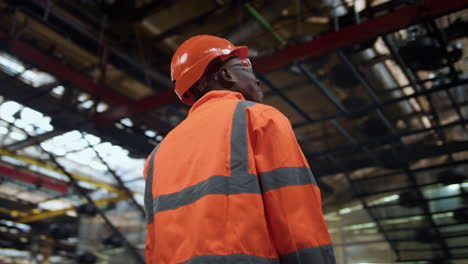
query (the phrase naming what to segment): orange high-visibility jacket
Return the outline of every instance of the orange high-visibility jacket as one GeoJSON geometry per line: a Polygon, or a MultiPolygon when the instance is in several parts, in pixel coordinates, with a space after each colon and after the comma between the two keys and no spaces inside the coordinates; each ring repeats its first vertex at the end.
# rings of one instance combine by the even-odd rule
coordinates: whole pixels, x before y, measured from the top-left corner
{"type": "Polygon", "coordinates": [[[322,264],[335,263],[331,241],[321,208],[320,192],[306,160],[298,144],[288,119],[275,108],[245,100],[241,94],[228,91],[211,91],[196,102],[191,109],[187,118],[166,136],[163,142],[151,153],[146,162],[144,172],[146,182],[145,199],[148,229],[146,245],[146,263],[169,264],[175,263],[194,264],[242,263],[261,264],[286,263],[315,263],[322,264]]]}

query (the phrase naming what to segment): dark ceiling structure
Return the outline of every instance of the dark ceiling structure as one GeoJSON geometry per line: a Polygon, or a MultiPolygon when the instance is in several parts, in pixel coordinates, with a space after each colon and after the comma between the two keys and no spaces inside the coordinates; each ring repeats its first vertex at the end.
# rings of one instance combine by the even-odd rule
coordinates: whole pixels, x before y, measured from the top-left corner
{"type": "Polygon", "coordinates": [[[22,105],[8,117],[1,114],[0,185],[0,234],[2,247],[30,251],[40,235],[54,238],[55,247],[48,256],[58,256],[84,263],[95,263],[100,256],[97,252],[80,250],[80,243],[67,238],[79,236],[80,217],[65,212],[76,211],[79,216],[98,217],[108,236],[105,245],[112,248],[124,248],[131,253],[130,263],[144,263],[140,247],[116,219],[115,208],[108,205],[126,201],[129,208],[143,222],[144,214],[137,192],[141,190],[142,178],[134,168],[118,167],[104,152],[102,145],[117,146],[139,165],[152,150],[186,115],[189,108],[178,101],[172,89],[169,70],[172,53],[188,37],[200,34],[214,34],[249,47],[255,72],[265,93],[265,103],[277,107],[290,119],[296,135],[322,190],[324,209],[333,238],[338,259],[344,262],[463,263],[468,260],[468,76],[467,55],[468,3],[462,0],[270,1],[217,1],[91,0],[87,1],[13,0],[0,2],[0,69],[1,90],[0,110],[10,102],[22,105]],[[83,172],[69,166],[72,154],[88,150],[102,168],[100,176],[83,176],[83,172]],[[52,129],[30,130],[19,121],[25,108],[34,110],[49,118],[52,129]],[[75,133],[84,146],[60,153],[49,144],[62,135],[75,133]],[[41,208],[39,204],[56,199],[70,201],[70,206],[59,209],[41,208]],[[21,199],[18,195],[26,184],[28,193],[44,192],[43,200],[21,199]],[[19,186],[18,193],[7,193],[11,186],[19,186]],[[131,169],[137,176],[126,176],[131,169]],[[109,195],[97,196],[104,189],[109,195]],[[102,143],[92,143],[95,136],[102,143]]]}

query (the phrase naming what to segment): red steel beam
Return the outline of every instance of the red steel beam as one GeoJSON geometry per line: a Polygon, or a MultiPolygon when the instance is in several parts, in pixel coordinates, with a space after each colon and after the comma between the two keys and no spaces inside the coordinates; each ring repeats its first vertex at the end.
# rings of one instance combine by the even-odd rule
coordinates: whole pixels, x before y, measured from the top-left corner
{"type": "Polygon", "coordinates": [[[370,19],[359,24],[352,25],[344,28],[336,32],[330,33],[309,42],[293,46],[280,51],[268,56],[256,59],[252,63],[256,72],[265,73],[287,65],[296,60],[300,60],[320,55],[359,42],[364,41],[377,36],[400,29],[419,22],[423,19],[427,19],[441,16],[448,13],[468,7],[468,1],[464,0],[419,0],[416,4],[401,8],[393,12],[370,19]]]}
{"type": "Polygon", "coordinates": [[[136,101],[131,101],[118,93],[92,80],[86,76],[70,68],[54,58],[43,53],[34,47],[20,40],[13,38],[0,31],[0,43],[5,43],[8,47],[8,51],[50,73],[59,79],[66,81],[79,88],[92,94],[98,95],[108,102],[114,105],[107,112],[100,114],[96,117],[95,124],[102,126],[107,125],[116,120],[134,115],[165,105],[175,102],[176,98],[173,91],[169,90],[156,93],[146,98],[136,101]]]}
{"type": "MultiPolygon", "coordinates": [[[[434,18],[467,6],[467,0],[421,0],[418,4],[407,6],[390,13],[344,28],[339,31],[330,33],[315,40],[288,48],[266,57],[259,58],[253,61],[255,72],[268,72],[287,65],[294,61],[320,55],[386,33],[394,31],[419,22],[421,19],[434,18]]],[[[173,103],[177,99],[171,90],[167,90],[137,101],[132,102],[112,91],[98,84],[84,76],[70,69],[55,59],[41,53],[30,46],[17,40],[11,39],[11,50],[20,56],[46,69],[53,74],[91,93],[97,93],[107,100],[119,104],[96,117],[95,124],[99,126],[103,126],[120,119],[142,113],[161,106],[173,103]]],[[[6,35],[0,32],[0,40],[9,39],[6,35]]]]}
{"type": "Polygon", "coordinates": [[[92,94],[99,95],[107,101],[112,103],[121,104],[128,104],[129,100],[115,92],[97,83],[86,76],[76,71],[69,68],[69,67],[52,57],[43,53],[32,46],[20,40],[13,38],[2,32],[0,32],[0,43],[2,42],[8,45],[8,51],[50,73],[59,79],[68,82],[77,87],[92,94]]]}
{"type": "MultiPolygon", "coordinates": [[[[316,56],[359,42],[378,36],[382,34],[394,31],[419,22],[421,19],[434,18],[467,6],[467,0],[422,0],[417,4],[411,5],[381,16],[373,18],[361,23],[344,28],[336,32],[330,33],[312,41],[291,47],[262,58],[255,59],[253,63],[255,71],[261,73],[268,72],[287,65],[294,61],[316,56]]],[[[101,125],[107,124],[115,120],[147,111],[162,105],[172,103],[176,98],[170,90],[165,93],[157,94],[134,103],[130,106],[126,105],[111,109],[97,117],[96,122],[101,125]]]]}
{"type": "Polygon", "coordinates": [[[12,178],[13,179],[32,184],[37,185],[42,187],[56,192],[60,194],[64,194],[68,193],[69,187],[68,183],[50,177],[37,174],[30,171],[15,169],[3,163],[0,163],[0,177],[12,178]]]}

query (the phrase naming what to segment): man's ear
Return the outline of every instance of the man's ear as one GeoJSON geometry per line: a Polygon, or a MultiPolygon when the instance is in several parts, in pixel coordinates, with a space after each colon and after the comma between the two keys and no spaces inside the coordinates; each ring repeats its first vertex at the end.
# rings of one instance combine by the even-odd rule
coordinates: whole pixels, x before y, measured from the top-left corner
{"type": "Polygon", "coordinates": [[[233,76],[229,70],[230,69],[224,68],[226,67],[222,67],[219,69],[219,73],[221,81],[228,82],[230,83],[234,81],[233,78],[233,76]]]}

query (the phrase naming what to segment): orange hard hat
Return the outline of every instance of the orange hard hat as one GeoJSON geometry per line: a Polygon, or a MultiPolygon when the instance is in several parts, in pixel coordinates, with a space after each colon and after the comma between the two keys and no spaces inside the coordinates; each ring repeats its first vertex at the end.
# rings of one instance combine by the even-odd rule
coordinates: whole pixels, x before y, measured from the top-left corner
{"type": "Polygon", "coordinates": [[[184,104],[192,105],[194,103],[194,99],[189,90],[202,76],[209,63],[214,59],[219,57],[222,61],[234,55],[244,59],[248,56],[248,47],[244,46],[234,46],[232,43],[225,39],[209,35],[200,35],[191,38],[182,43],[173,55],[171,65],[171,77],[175,85],[175,92],[184,104]]]}

